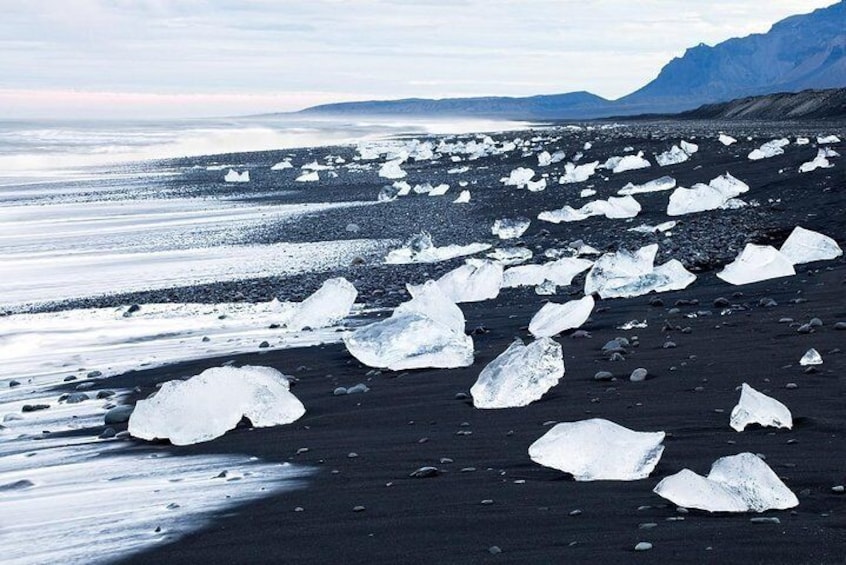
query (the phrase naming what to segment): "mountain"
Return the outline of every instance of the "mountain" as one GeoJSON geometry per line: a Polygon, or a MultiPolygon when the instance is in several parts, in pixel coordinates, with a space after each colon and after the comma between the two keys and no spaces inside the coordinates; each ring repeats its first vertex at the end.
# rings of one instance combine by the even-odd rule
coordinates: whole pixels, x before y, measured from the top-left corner
{"type": "Polygon", "coordinates": [[[846,119],[846,88],[822,90],[806,90],[796,93],[778,93],[738,99],[727,102],[704,105],[694,110],[687,111],[674,116],[683,119],[734,119],[773,120],[816,119],[839,120],[846,119]]]}
{"type": "Polygon", "coordinates": [[[756,95],[804,90],[846,87],[846,0],[842,0],[834,5],[806,14],[789,17],[777,23],[766,33],[728,40],[712,47],[702,44],[687,50],[683,56],[670,61],[655,79],[636,91],[615,101],[610,101],[587,92],[578,92],[520,98],[495,97],[438,99],[415,99],[328,104],[305,109],[301,113],[312,115],[402,115],[455,116],[524,119],[579,119],[652,113],[667,113],[688,110],[703,104],[756,95]]]}

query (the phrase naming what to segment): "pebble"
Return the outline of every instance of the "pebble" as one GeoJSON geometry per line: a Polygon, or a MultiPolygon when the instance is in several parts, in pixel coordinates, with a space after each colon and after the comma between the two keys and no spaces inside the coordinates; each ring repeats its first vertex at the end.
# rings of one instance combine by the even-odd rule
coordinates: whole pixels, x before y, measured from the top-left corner
{"type": "Polygon", "coordinates": [[[457,400],[466,400],[470,398],[470,397],[467,393],[463,392],[460,392],[455,394],[454,398],[457,400]]]}
{"type": "Polygon", "coordinates": [[[429,478],[434,477],[440,474],[439,468],[432,466],[425,466],[419,468],[411,473],[409,476],[413,478],[429,478]]]}
{"type": "Polygon", "coordinates": [[[75,392],[67,395],[64,401],[68,404],[73,404],[82,402],[91,398],[85,393],[81,392],[75,392]]]}
{"type": "Polygon", "coordinates": [[[131,415],[134,410],[134,406],[128,405],[120,405],[122,406],[117,406],[107,411],[104,416],[104,423],[107,425],[119,424],[128,422],[131,415]]]}
{"type": "Polygon", "coordinates": [[[116,433],[115,429],[111,427],[106,427],[98,436],[99,439],[109,439],[115,437],[116,433]]]}
{"type": "Polygon", "coordinates": [[[339,396],[346,395],[348,394],[348,390],[344,387],[338,387],[334,389],[333,394],[335,396],[339,396]]]}
{"type": "Polygon", "coordinates": [[[654,528],[658,526],[658,524],[654,522],[645,522],[647,523],[642,523],[638,525],[639,529],[650,529],[654,528]]]}
{"type": "Polygon", "coordinates": [[[645,368],[637,368],[630,374],[630,382],[641,382],[646,380],[648,372],[645,368]]]}
{"type": "Polygon", "coordinates": [[[21,383],[19,381],[15,380],[11,380],[10,382],[9,380],[9,387],[11,388],[15,387],[20,386],[21,383]]]}
{"type": "Polygon", "coordinates": [[[759,306],[764,307],[774,307],[778,305],[778,304],[774,299],[767,297],[759,299],[759,306]]]}
{"type": "Polygon", "coordinates": [[[647,542],[638,542],[633,550],[638,551],[646,551],[650,550],[654,547],[651,543],[647,542]]]}
{"type": "Polygon", "coordinates": [[[779,517],[755,517],[750,519],[750,523],[763,524],[781,524],[779,517]]]}
{"type": "Polygon", "coordinates": [[[794,389],[798,388],[798,385],[795,383],[789,382],[791,383],[787,383],[785,386],[786,389],[794,389]]]}
{"type": "Polygon", "coordinates": [[[609,381],[614,380],[614,376],[611,372],[607,371],[598,371],[594,376],[594,380],[601,381],[609,381]]]}
{"type": "Polygon", "coordinates": [[[723,297],[719,297],[713,301],[713,306],[717,308],[726,307],[730,306],[731,304],[729,300],[723,297]]]}
{"type": "Polygon", "coordinates": [[[352,394],[365,393],[370,390],[365,384],[359,383],[347,389],[347,394],[352,394]]]}
{"type": "Polygon", "coordinates": [[[362,505],[358,505],[353,507],[353,512],[362,512],[366,509],[365,506],[362,505]]]}
{"type": "Polygon", "coordinates": [[[353,458],[357,458],[359,455],[355,452],[350,452],[347,457],[351,459],[353,458]]]}
{"type": "Polygon", "coordinates": [[[663,344],[663,349],[667,349],[676,348],[677,346],[675,342],[671,341],[668,341],[663,344]]]}
{"type": "Polygon", "coordinates": [[[841,322],[843,321],[835,323],[834,328],[836,330],[846,330],[846,322],[841,322]]]}
{"type": "Polygon", "coordinates": [[[582,510],[578,509],[576,509],[570,512],[569,513],[570,516],[577,516],[582,514],[582,510]]]}
{"type": "Polygon", "coordinates": [[[615,361],[613,362],[621,361],[625,361],[625,357],[619,352],[615,352],[609,357],[609,361],[615,361]]]}
{"type": "Polygon", "coordinates": [[[483,499],[480,503],[480,504],[485,505],[490,505],[494,504],[494,501],[491,499],[483,499]]]}
{"type": "Polygon", "coordinates": [[[45,404],[26,404],[22,406],[21,411],[25,413],[33,412],[51,408],[50,406],[45,404]]]}
{"type": "Polygon", "coordinates": [[[846,491],[846,487],[843,486],[845,485],[837,485],[831,488],[832,492],[833,492],[837,494],[842,494],[846,491]]]}
{"type": "Polygon", "coordinates": [[[804,324],[800,326],[795,330],[799,333],[806,334],[811,333],[814,331],[812,326],[809,324],[804,324]]]}
{"type": "Polygon", "coordinates": [[[262,341],[259,345],[258,347],[261,348],[269,348],[270,346],[269,342],[265,341],[262,341]]]}
{"type": "Polygon", "coordinates": [[[816,317],[814,317],[807,323],[812,327],[822,327],[823,323],[821,319],[816,317]]]}
{"type": "Polygon", "coordinates": [[[502,549],[498,546],[494,545],[489,547],[487,551],[492,555],[496,555],[502,553],[502,549]]]}

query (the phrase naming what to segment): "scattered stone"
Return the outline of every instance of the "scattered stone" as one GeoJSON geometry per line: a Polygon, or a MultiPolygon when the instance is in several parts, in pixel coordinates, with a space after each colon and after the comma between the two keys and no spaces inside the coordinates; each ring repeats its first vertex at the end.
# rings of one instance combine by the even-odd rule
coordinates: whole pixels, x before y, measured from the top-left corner
{"type": "Polygon", "coordinates": [[[457,400],[467,400],[470,398],[469,394],[468,394],[464,392],[460,392],[455,394],[454,398],[457,400]]]}
{"type": "Polygon", "coordinates": [[[134,410],[134,406],[128,405],[120,405],[122,406],[117,406],[107,411],[104,416],[104,423],[107,425],[119,424],[128,422],[130,417],[134,410]]]}
{"type": "Polygon", "coordinates": [[[654,522],[645,522],[647,523],[642,523],[638,525],[639,529],[650,529],[654,528],[658,526],[658,524],[654,522]]]}
{"type": "Polygon", "coordinates": [[[645,368],[637,368],[631,373],[630,378],[630,382],[641,382],[646,380],[648,372],[645,368]]]}
{"type": "Polygon", "coordinates": [[[102,376],[102,372],[98,370],[95,370],[88,373],[87,374],[87,378],[91,379],[100,377],[102,376]]]}
{"type": "Polygon", "coordinates": [[[649,305],[655,307],[663,307],[664,303],[662,299],[657,297],[653,297],[649,302],[649,305]]]}
{"type": "Polygon", "coordinates": [[[713,306],[716,308],[720,308],[729,307],[731,304],[729,300],[723,297],[719,297],[713,301],[713,306]]]}
{"type": "Polygon", "coordinates": [[[353,512],[361,512],[365,511],[365,506],[362,505],[358,505],[353,507],[353,512]]]}
{"type": "Polygon", "coordinates": [[[365,393],[370,390],[365,384],[361,383],[347,389],[347,394],[356,394],[365,393]]]}
{"type": "Polygon", "coordinates": [[[609,358],[610,361],[615,361],[613,362],[620,361],[625,361],[625,357],[620,353],[618,352],[614,352],[609,358]]]}
{"type": "Polygon", "coordinates": [[[413,478],[429,478],[439,476],[440,472],[438,468],[433,466],[425,466],[419,468],[411,473],[409,476],[413,478]]]}
{"type": "Polygon", "coordinates": [[[22,384],[18,381],[16,380],[12,380],[10,381],[9,382],[9,387],[12,388],[16,387],[21,385],[22,384]]]}
{"type": "Polygon", "coordinates": [[[593,336],[588,331],[579,329],[573,332],[570,336],[570,337],[575,339],[586,338],[590,338],[593,336]]]}
{"type": "Polygon", "coordinates": [[[759,306],[764,307],[774,307],[778,305],[778,304],[774,299],[767,297],[759,299],[759,306]]]}
{"type": "Polygon", "coordinates": [[[72,375],[65,377],[63,380],[63,382],[69,382],[77,380],[77,377],[73,375],[72,375]]]}
{"type": "Polygon", "coordinates": [[[779,517],[754,517],[749,519],[751,523],[762,524],[781,524],[779,517]]]}
{"type": "Polygon", "coordinates": [[[494,504],[494,501],[491,499],[485,499],[481,501],[480,504],[485,505],[490,505],[494,504]]]}
{"type": "Polygon", "coordinates": [[[22,412],[26,413],[38,411],[48,409],[51,407],[46,404],[26,404],[21,408],[22,412]]]}
{"type": "Polygon", "coordinates": [[[568,514],[571,516],[577,516],[582,514],[582,510],[578,509],[575,509],[568,514]]]}
{"type": "Polygon", "coordinates": [[[607,371],[600,371],[595,374],[594,379],[598,381],[610,381],[614,380],[614,376],[611,372],[607,371]]]}
{"type": "Polygon", "coordinates": [[[267,341],[262,341],[259,345],[258,347],[261,348],[269,348],[270,346],[269,342],[267,341]]]}
{"type": "Polygon", "coordinates": [[[502,553],[502,549],[498,546],[494,545],[488,548],[488,552],[493,555],[496,555],[502,553]]]}
{"type": "Polygon", "coordinates": [[[635,547],[634,550],[639,552],[642,551],[647,551],[652,549],[653,547],[652,543],[646,542],[638,542],[635,547]]]}
{"type": "Polygon", "coordinates": [[[341,396],[346,395],[348,394],[348,390],[344,387],[338,387],[334,389],[333,394],[335,396],[341,396]]]}
{"type": "Polygon", "coordinates": [[[797,332],[799,333],[806,334],[812,333],[814,331],[813,327],[809,324],[803,324],[797,328],[797,332]]]}
{"type": "Polygon", "coordinates": [[[846,491],[846,487],[843,486],[845,485],[837,485],[831,488],[832,492],[833,492],[837,494],[842,494],[846,491]]]}
{"type": "Polygon", "coordinates": [[[818,327],[822,327],[824,325],[821,319],[816,317],[813,317],[807,324],[814,328],[818,327]]]}
{"type": "Polygon", "coordinates": [[[671,341],[668,341],[663,344],[663,349],[667,349],[676,348],[677,346],[675,342],[671,341]]]}
{"type": "Polygon", "coordinates": [[[99,439],[109,439],[115,437],[116,433],[117,433],[115,429],[111,427],[106,427],[98,436],[99,439]]]}
{"type": "Polygon", "coordinates": [[[67,395],[64,401],[68,404],[73,404],[82,402],[91,398],[85,393],[81,392],[75,392],[67,395]]]}
{"type": "Polygon", "coordinates": [[[841,322],[843,321],[835,323],[834,328],[836,330],[846,330],[846,322],[841,322]]]}
{"type": "Polygon", "coordinates": [[[115,392],[111,390],[101,390],[97,392],[96,398],[101,400],[110,398],[114,396],[115,396],[115,392]]]}

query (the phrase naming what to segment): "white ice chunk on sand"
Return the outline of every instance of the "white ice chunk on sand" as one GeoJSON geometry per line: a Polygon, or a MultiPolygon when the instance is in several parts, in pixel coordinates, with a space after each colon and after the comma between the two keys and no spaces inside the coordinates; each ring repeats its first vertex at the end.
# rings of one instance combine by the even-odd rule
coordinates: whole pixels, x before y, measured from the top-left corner
{"type": "Polygon", "coordinates": [[[405,178],[407,174],[400,166],[403,160],[393,160],[385,163],[381,166],[378,175],[383,178],[390,179],[398,179],[405,178]]]}
{"type": "Polygon", "coordinates": [[[829,135],[825,136],[817,136],[817,142],[819,145],[828,144],[835,144],[840,143],[840,138],[835,135],[829,135]]]}
{"type": "Polygon", "coordinates": [[[736,455],[721,458],[714,462],[707,477],[703,477],[687,469],[663,479],[654,489],[655,493],[681,507],[698,509],[713,512],[762,512],[774,509],[778,510],[792,508],[799,504],[798,500],[791,490],[785,485],[765,462],[752,453],[741,453],[736,455]]]}
{"type": "Polygon", "coordinates": [[[720,143],[721,143],[725,146],[729,146],[737,142],[738,141],[734,138],[725,134],[721,133],[720,133],[718,138],[720,143]]]}
{"type": "Polygon", "coordinates": [[[546,304],[534,315],[529,324],[529,332],[536,337],[551,337],[567,330],[578,328],[587,321],[594,307],[595,302],[593,296],[589,295],[577,300],[573,300],[563,304],[559,304],[550,302],[546,304]]]}
{"type": "Polygon", "coordinates": [[[464,265],[447,273],[438,280],[437,284],[445,295],[455,303],[476,302],[492,299],[498,296],[503,279],[503,267],[501,263],[483,259],[468,259],[464,265]]]}
{"type": "Polygon", "coordinates": [[[542,178],[537,181],[529,181],[526,185],[526,189],[531,192],[539,192],[545,190],[547,186],[547,182],[546,178],[542,178]]]}
{"type": "Polygon", "coordinates": [[[538,216],[539,220],[556,223],[581,221],[589,217],[601,215],[611,219],[624,219],[636,217],[641,210],[640,204],[631,195],[621,197],[610,197],[606,200],[598,200],[590,202],[578,209],[566,206],[558,210],[541,212],[538,216]]]}
{"type": "Polygon", "coordinates": [[[462,190],[457,198],[452,203],[458,204],[462,204],[469,203],[471,199],[471,194],[469,190],[462,190]]]}
{"type": "Polygon", "coordinates": [[[716,209],[725,206],[730,200],[743,193],[748,192],[750,186],[727,173],[711,180],[708,185],[699,183],[690,189],[679,187],[670,195],[667,211],[668,216],[676,216],[716,209]]]}
{"type": "Polygon", "coordinates": [[[689,154],[685,151],[676,145],[673,145],[670,150],[654,155],[659,166],[663,167],[681,163],[687,161],[689,158],[689,154]]]}
{"type": "Polygon", "coordinates": [[[808,145],[810,143],[810,139],[806,137],[797,137],[795,143],[800,146],[804,145],[808,145]]]}
{"type": "Polygon", "coordinates": [[[343,338],[351,355],[367,366],[397,370],[424,368],[452,368],[470,366],[473,362],[473,339],[464,333],[465,320],[460,308],[447,298],[434,281],[429,281],[420,287],[408,287],[413,296],[411,300],[398,306],[389,318],[360,328],[343,338]]]}
{"type": "Polygon", "coordinates": [[[353,285],[343,277],[327,279],[318,290],[300,303],[294,311],[286,324],[287,328],[295,331],[299,331],[306,327],[315,329],[331,326],[348,316],[357,296],[357,291],[353,285]]]}
{"type": "Polygon", "coordinates": [[[310,172],[305,172],[298,176],[295,180],[295,182],[315,182],[319,181],[319,173],[316,171],[308,171],[310,172]]]}
{"type": "Polygon", "coordinates": [[[770,141],[765,143],[758,149],[756,149],[749,153],[748,159],[753,160],[759,160],[776,156],[784,153],[783,147],[790,144],[789,139],[783,138],[770,141]]]}
{"type": "Polygon", "coordinates": [[[230,183],[245,183],[250,181],[249,171],[244,171],[243,173],[239,173],[233,169],[229,169],[224,177],[224,181],[230,183]]]}
{"type": "Polygon", "coordinates": [[[655,226],[644,224],[638,226],[627,230],[632,232],[650,234],[648,233],[666,232],[672,229],[678,223],[674,221],[668,221],[662,223],[655,226]]]}
{"type": "Polygon", "coordinates": [[[676,180],[669,176],[664,176],[640,185],[635,185],[631,183],[628,183],[622,188],[618,192],[619,195],[632,195],[642,193],[647,193],[670,190],[676,187],[676,180]]]}
{"type": "Polygon", "coordinates": [[[290,161],[286,160],[284,160],[274,164],[271,168],[271,170],[283,170],[293,168],[293,166],[290,161]]]}
{"type": "Polygon", "coordinates": [[[559,179],[559,184],[566,184],[582,182],[586,181],[595,173],[596,169],[599,165],[599,161],[594,161],[594,162],[583,164],[578,166],[572,163],[565,164],[565,173],[559,179]]]}
{"type": "Polygon", "coordinates": [[[154,396],[137,402],[128,424],[128,431],[133,436],[144,440],[168,439],[175,445],[188,445],[212,440],[235,428],[243,417],[249,419],[253,427],[267,427],[290,423],[300,418],[305,412],[304,406],[289,390],[289,382],[281,372],[269,367],[244,366],[240,368],[230,367],[211,368],[185,381],[175,380],[164,383],[154,396]]]}
{"type": "Polygon", "coordinates": [[[485,409],[508,408],[525,406],[539,399],[563,377],[565,370],[561,345],[549,338],[540,338],[526,346],[520,339],[515,340],[507,349],[484,368],[470,391],[475,407],[485,409]]]}
{"type": "Polygon", "coordinates": [[[680,144],[682,150],[689,155],[692,155],[699,151],[699,146],[696,144],[682,140],[680,144]]]}
{"type": "Polygon", "coordinates": [[[643,153],[642,151],[635,155],[628,155],[621,158],[611,168],[613,173],[620,173],[632,170],[636,170],[650,167],[651,163],[643,157],[643,153]]]}
{"type": "Polygon", "coordinates": [[[552,162],[552,155],[548,151],[544,151],[537,155],[538,161],[538,166],[543,167],[549,166],[552,162]]]}
{"type": "Polygon", "coordinates": [[[612,480],[631,481],[647,478],[659,461],[664,449],[663,443],[665,432],[637,432],[603,419],[590,419],[576,422],[559,423],[529,447],[530,458],[537,463],[571,474],[576,481],[612,480]]]}
{"type": "Polygon", "coordinates": [[[533,169],[529,168],[518,167],[510,172],[509,177],[502,178],[501,181],[507,186],[514,186],[518,188],[522,188],[531,181],[535,173],[533,169]]]}
{"type": "Polygon", "coordinates": [[[531,259],[533,255],[532,251],[524,247],[509,247],[507,248],[497,248],[487,254],[487,257],[501,263],[505,266],[515,265],[531,259]]]}
{"type": "Polygon", "coordinates": [[[392,185],[393,188],[396,189],[396,196],[400,197],[402,196],[406,196],[411,193],[412,187],[408,182],[404,181],[395,181],[392,185]]]}
{"type": "Polygon", "coordinates": [[[835,240],[823,234],[797,226],[796,226],[780,248],[780,252],[788,258],[794,265],[817,261],[835,259],[844,253],[835,240]]]}
{"type": "Polygon", "coordinates": [[[773,247],[753,244],[749,243],[736,259],[717,274],[719,278],[733,285],[742,285],[775,278],[795,275],[793,264],[790,258],[773,247]]]}
{"type": "Polygon", "coordinates": [[[592,261],[584,259],[569,257],[565,257],[558,260],[539,265],[525,265],[513,267],[506,270],[503,277],[503,288],[510,288],[520,286],[535,286],[540,285],[549,280],[557,286],[567,286],[571,284],[573,278],[593,265],[592,261]]]}
{"type": "Polygon", "coordinates": [[[495,235],[501,239],[511,239],[518,238],[526,232],[530,225],[531,221],[524,218],[520,218],[506,219],[496,219],[491,229],[492,234],[495,235]]]}
{"type": "Polygon", "coordinates": [[[435,247],[430,235],[426,232],[422,232],[411,237],[402,248],[391,250],[385,258],[385,264],[432,263],[473,254],[490,249],[490,244],[474,243],[466,245],[451,245],[440,247],[435,247]]]}
{"type": "Polygon", "coordinates": [[[449,184],[440,184],[434,187],[429,191],[428,196],[441,196],[447,193],[449,189],[449,184]]]}
{"type": "Polygon", "coordinates": [[[799,362],[801,366],[810,366],[823,364],[823,360],[817,349],[811,348],[803,355],[799,362]]]}
{"type": "Polygon", "coordinates": [[[834,164],[829,161],[827,157],[827,152],[823,149],[819,149],[816,157],[811,161],[803,163],[799,168],[800,173],[812,172],[813,171],[820,168],[829,168],[834,167],[834,164]]]}
{"type": "Polygon", "coordinates": [[[732,410],[730,420],[730,426],[738,432],[743,431],[749,424],[758,424],[765,427],[792,428],[792,416],[788,408],[779,401],[756,390],[747,384],[743,382],[740,397],[737,405],[732,410]]]}
{"type": "Polygon", "coordinates": [[[641,248],[633,253],[623,249],[615,253],[606,253],[597,260],[586,277],[585,288],[585,295],[597,293],[603,298],[614,298],[640,296],[652,292],[663,292],[687,288],[697,277],[686,270],[680,262],[674,259],[654,268],[654,260],[658,250],[657,243],[641,248]]]}

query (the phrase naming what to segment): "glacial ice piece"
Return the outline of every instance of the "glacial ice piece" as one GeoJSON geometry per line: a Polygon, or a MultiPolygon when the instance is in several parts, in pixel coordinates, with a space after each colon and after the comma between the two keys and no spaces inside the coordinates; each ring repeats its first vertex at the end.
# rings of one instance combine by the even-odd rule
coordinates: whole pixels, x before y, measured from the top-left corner
{"type": "Polygon", "coordinates": [[[750,424],[758,424],[765,427],[792,428],[792,416],[788,408],[779,401],[756,390],[747,384],[743,382],[739,402],[732,410],[730,420],[730,426],[738,432],[742,431],[750,424]]]}
{"type": "Polygon", "coordinates": [[[823,364],[823,360],[817,349],[811,348],[803,355],[799,362],[801,366],[810,366],[823,364]]]}
{"type": "Polygon", "coordinates": [[[698,183],[690,189],[679,187],[670,195],[667,211],[668,216],[676,216],[716,209],[724,206],[733,198],[749,190],[749,186],[745,183],[727,173],[711,180],[708,185],[698,183]]]}
{"type": "Polygon", "coordinates": [[[627,155],[621,158],[611,168],[613,173],[618,173],[651,167],[651,163],[643,157],[643,153],[642,151],[635,155],[627,155]]]}
{"type": "Polygon", "coordinates": [[[442,247],[435,247],[430,234],[424,231],[411,237],[401,248],[391,250],[385,258],[385,264],[433,263],[467,255],[471,255],[490,248],[490,244],[475,243],[464,245],[450,245],[442,247]]]}
{"type": "Polygon", "coordinates": [[[285,325],[290,330],[299,331],[306,327],[314,328],[321,328],[331,326],[348,316],[357,296],[357,291],[353,285],[343,277],[339,277],[326,280],[319,289],[300,303],[285,325]]]}
{"type": "Polygon", "coordinates": [[[456,303],[477,302],[496,298],[500,290],[503,278],[503,267],[501,263],[484,259],[468,259],[465,264],[443,275],[437,282],[444,295],[456,303]]]}
{"type": "Polygon", "coordinates": [[[756,245],[749,243],[736,259],[717,274],[719,278],[731,284],[736,285],[748,284],[780,277],[796,275],[791,259],[771,246],[756,245]]]}
{"type": "Polygon", "coordinates": [[[689,154],[685,151],[674,144],[671,149],[660,154],[656,154],[655,157],[658,165],[662,167],[681,163],[687,161],[689,158],[689,154]]]}
{"type": "Polygon", "coordinates": [[[389,318],[360,328],[345,337],[344,341],[350,354],[367,366],[397,370],[424,368],[454,368],[472,365],[474,355],[472,338],[464,333],[465,318],[459,307],[448,299],[433,280],[418,287],[408,287],[413,296],[410,301],[400,304],[389,318]]]}
{"type": "Polygon", "coordinates": [[[501,239],[511,239],[518,238],[526,232],[530,225],[531,221],[524,218],[520,218],[506,219],[496,219],[491,229],[492,234],[497,236],[501,239]]]}
{"type": "Polygon", "coordinates": [[[520,339],[516,339],[507,349],[483,369],[470,391],[475,407],[483,409],[510,408],[525,406],[539,399],[563,377],[565,370],[561,345],[549,338],[540,338],[526,346],[520,339]]]}
{"type": "Polygon", "coordinates": [[[505,248],[496,248],[491,252],[487,254],[487,257],[500,263],[505,266],[517,265],[531,259],[533,255],[532,251],[524,247],[509,247],[505,248]]]}
{"type": "Polygon", "coordinates": [[[699,151],[699,146],[696,144],[682,140],[680,144],[682,150],[689,155],[692,155],[699,151]]]}
{"type": "Polygon", "coordinates": [[[758,149],[756,149],[749,153],[748,159],[753,160],[759,160],[776,156],[784,153],[783,147],[790,144],[789,139],[783,138],[770,141],[765,143],[758,149]]]}
{"type": "Polygon", "coordinates": [[[841,139],[837,136],[832,134],[833,135],[819,136],[817,138],[817,145],[831,144],[835,144],[840,143],[841,139]]]}
{"type": "Polygon", "coordinates": [[[835,259],[843,254],[842,250],[834,239],[817,232],[796,226],[780,248],[780,252],[784,255],[795,265],[817,261],[835,259]]]}
{"type": "Polygon", "coordinates": [[[545,190],[547,186],[547,182],[546,178],[542,178],[537,181],[531,181],[531,180],[526,183],[526,189],[531,192],[539,192],[545,190]]]}
{"type": "Polygon", "coordinates": [[[552,162],[552,155],[548,151],[544,151],[537,155],[538,161],[538,166],[543,167],[549,166],[552,162]]]}
{"type": "Polygon", "coordinates": [[[411,192],[412,188],[408,182],[404,181],[395,181],[391,186],[397,191],[396,194],[397,197],[407,196],[411,192]]]}
{"type": "Polygon", "coordinates": [[[603,215],[610,219],[623,219],[635,217],[642,210],[640,205],[631,195],[621,197],[610,197],[606,200],[598,200],[590,202],[578,209],[566,206],[558,210],[541,212],[538,216],[539,220],[554,223],[581,221],[592,216],[603,215]]]}
{"type": "Polygon", "coordinates": [[[641,248],[633,253],[623,249],[615,253],[607,253],[598,259],[586,277],[585,288],[585,295],[597,293],[603,298],[633,297],[655,292],[659,293],[687,288],[697,277],[686,270],[680,262],[673,259],[657,267],[652,267],[658,250],[658,244],[652,244],[641,248]]]}
{"type": "Polygon", "coordinates": [[[651,473],[659,461],[664,449],[663,443],[665,432],[637,432],[604,419],[589,419],[575,422],[559,423],[529,447],[530,458],[537,463],[571,474],[576,481],[612,480],[631,481],[645,478],[651,473]]]}
{"type": "Polygon", "coordinates": [[[811,161],[803,163],[799,168],[799,172],[802,173],[811,172],[819,168],[829,168],[834,167],[834,164],[829,161],[826,156],[826,152],[820,148],[816,157],[811,161]]]}
{"type": "Polygon", "coordinates": [[[587,198],[593,196],[597,194],[597,191],[593,189],[587,188],[586,189],[582,189],[579,194],[581,198],[587,198]]]}
{"type": "Polygon", "coordinates": [[[594,307],[595,302],[593,296],[588,295],[578,300],[573,300],[563,304],[559,304],[550,302],[546,304],[534,315],[529,324],[529,332],[537,338],[551,337],[567,330],[578,328],[587,321],[594,307]]]}
{"type": "Polygon", "coordinates": [[[635,185],[631,183],[628,183],[622,188],[618,192],[619,195],[632,195],[642,193],[647,193],[670,190],[676,187],[676,180],[669,176],[664,176],[640,185],[635,185]]]}
{"type": "Polygon", "coordinates": [[[528,168],[519,167],[511,171],[509,177],[503,178],[500,180],[507,186],[514,186],[518,188],[523,188],[527,183],[531,181],[535,173],[533,169],[528,168]]]}
{"type": "Polygon", "coordinates": [[[377,202],[391,202],[397,199],[399,191],[397,188],[392,185],[386,185],[381,188],[377,196],[377,202]]]}
{"type": "Polygon", "coordinates": [[[699,509],[711,512],[762,512],[773,509],[786,509],[795,507],[800,503],[791,490],[785,485],[765,462],[752,453],[741,453],[736,455],[721,458],[715,461],[707,477],[703,477],[687,469],[663,479],[655,488],[653,492],[681,507],[699,509]]]}
{"type": "Polygon", "coordinates": [[[469,203],[471,198],[471,194],[469,190],[462,190],[457,198],[452,202],[456,204],[460,204],[469,203]]]}
{"type": "Polygon", "coordinates": [[[721,133],[720,133],[718,138],[720,143],[721,143],[725,146],[729,146],[737,142],[738,141],[734,138],[725,134],[721,133]]]}
{"type": "Polygon", "coordinates": [[[795,143],[799,146],[807,145],[810,143],[810,139],[806,137],[797,137],[795,143]]]}
{"type": "Polygon", "coordinates": [[[235,428],[242,418],[248,418],[253,427],[267,427],[290,423],[300,418],[305,412],[303,405],[289,390],[289,380],[280,372],[270,367],[246,366],[240,368],[224,366],[209,369],[185,381],[175,380],[164,383],[154,396],[137,402],[128,424],[129,435],[145,440],[168,439],[175,445],[188,445],[212,440],[235,428]]]}
{"type": "Polygon", "coordinates": [[[649,233],[666,232],[670,230],[677,225],[677,221],[668,221],[654,226],[643,224],[633,228],[630,228],[626,231],[649,234],[649,233]]]}
{"type": "Polygon", "coordinates": [[[315,182],[319,181],[319,174],[316,170],[303,173],[295,179],[295,182],[315,182]]]}
{"type": "Polygon", "coordinates": [[[596,169],[599,165],[599,161],[595,161],[590,163],[586,163],[578,166],[572,163],[565,164],[565,173],[559,179],[559,184],[566,184],[582,182],[587,180],[595,173],[596,169]]]}
{"type": "Polygon", "coordinates": [[[233,169],[229,169],[224,177],[224,181],[230,183],[245,183],[250,181],[249,171],[244,171],[243,173],[239,173],[233,169]]]}
{"type": "Polygon", "coordinates": [[[293,166],[289,160],[284,160],[274,164],[271,168],[271,170],[283,170],[293,168],[293,166]]]}
{"type": "Polygon", "coordinates": [[[378,173],[379,177],[393,180],[394,179],[406,178],[407,174],[400,166],[403,160],[392,160],[384,163],[380,168],[378,173]]]}
{"type": "Polygon", "coordinates": [[[593,265],[593,261],[570,257],[566,257],[540,265],[525,265],[509,268],[504,273],[502,287],[507,288],[522,286],[535,286],[540,285],[549,280],[558,286],[567,286],[571,284],[573,278],[593,265]]]}
{"type": "Polygon", "coordinates": [[[440,184],[434,187],[429,191],[428,196],[441,196],[445,194],[449,189],[449,184],[440,184]]]}

